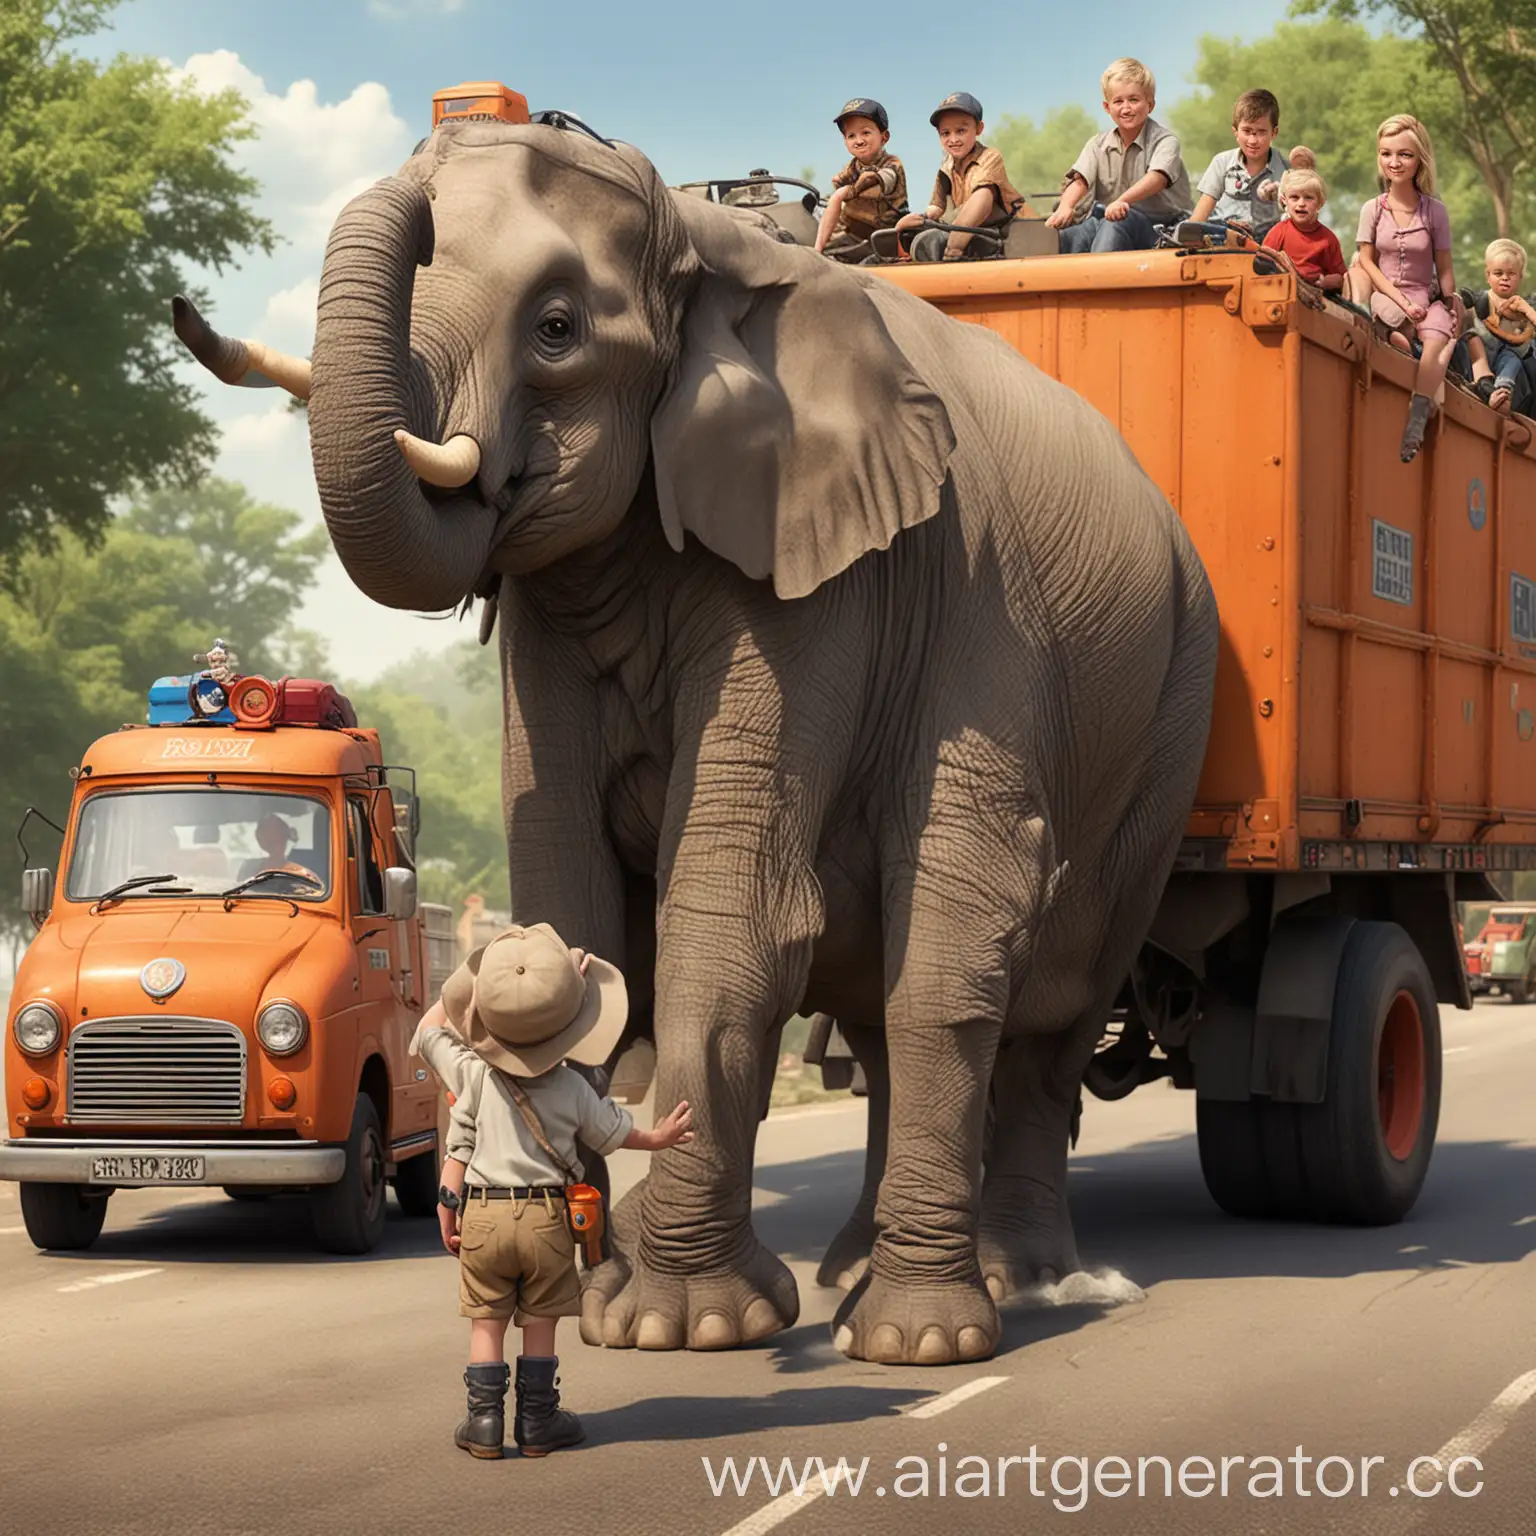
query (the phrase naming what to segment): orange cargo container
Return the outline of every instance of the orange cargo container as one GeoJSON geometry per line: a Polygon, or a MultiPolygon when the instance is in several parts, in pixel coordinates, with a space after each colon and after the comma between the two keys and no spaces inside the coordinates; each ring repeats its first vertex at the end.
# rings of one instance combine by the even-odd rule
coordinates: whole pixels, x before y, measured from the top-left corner
{"type": "Polygon", "coordinates": [[[874,269],[962,321],[984,325],[1105,413],[1188,526],[1218,595],[1222,634],[1210,743],[1186,839],[1143,956],[1120,1001],[1121,1038],[1095,1061],[1087,1086],[1107,1098],[1161,1075],[1198,1091],[1202,1162],[1217,1201],[1240,1214],[1397,1220],[1415,1199],[1432,1150],[1439,1097],[1438,1002],[1470,1007],[1454,904],[1498,895],[1486,872],[1536,867],[1536,521],[1516,514],[1536,493],[1531,426],[1453,390],[1413,465],[1397,454],[1415,365],[1372,339],[1367,320],[1343,307],[1303,301],[1296,280],[1256,253],[1169,251],[874,269]]]}

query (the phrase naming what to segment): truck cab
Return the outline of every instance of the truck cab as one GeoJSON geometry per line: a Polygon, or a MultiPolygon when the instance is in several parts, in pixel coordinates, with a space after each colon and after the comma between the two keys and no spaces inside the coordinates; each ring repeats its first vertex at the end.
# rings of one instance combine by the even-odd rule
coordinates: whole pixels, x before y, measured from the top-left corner
{"type": "Polygon", "coordinates": [[[429,1216],[435,1209],[439,1164],[436,1085],[407,1052],[416,1023],[443,980],[417,898],[413,848],[420,821],[411,770],[386,766],[376,731],[358,726],[350,704],[323,682],[242,678],[215,683],[207,676],[159,680],[145,725],[127,726],[96,741],[78,763],[57,873],[38,867],[24,871],[24,903],[39,928],[18,970],[5,1030],[6,1139],[0,1142],[0,1178],[18,1181],[27,1233],[41,1249],[80,1249],[95,1241],[115,1189],[153,1185],[219,1186],[237,1200],[296,1190],[308,1194],[318,1244],[336,1253],[365,1253],[381,1239],[388,1182],[407,1215],[429,1216]]]}

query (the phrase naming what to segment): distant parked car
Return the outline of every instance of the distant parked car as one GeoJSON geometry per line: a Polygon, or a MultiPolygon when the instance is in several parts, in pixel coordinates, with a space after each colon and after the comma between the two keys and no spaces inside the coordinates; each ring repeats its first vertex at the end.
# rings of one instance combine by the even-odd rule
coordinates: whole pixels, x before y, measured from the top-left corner
{"type": "Polygon", "coordinates": [[[1524,1004],[1536,997],[1536,904],[1506,903],[1488,909],[1487,920],[1473,938],[1464,942],[1464,954],[1469,983],[1473,993],[1504,995],[1517,1004],[1524,1004]]]}

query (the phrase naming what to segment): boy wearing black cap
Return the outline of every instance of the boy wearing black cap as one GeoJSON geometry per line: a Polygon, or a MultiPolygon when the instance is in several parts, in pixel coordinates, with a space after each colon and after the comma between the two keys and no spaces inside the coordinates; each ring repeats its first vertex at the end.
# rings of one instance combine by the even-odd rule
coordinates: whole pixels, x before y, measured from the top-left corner
{"type": "Polygon", "coordinates": [[[818,228],[815,249],[842,262],[858,262],[871,253],[870,239],[875,230],[893,227],[906,209],[907,195],[903,163],[884,149],[890,137],[887,112],[879,102],[865,97],[848,101],[835,119],[852,160],[832,178],[833,191],[818,228]]]}
{"type": "MultiPolygon", "coordinates": [[[[1004,223],[1016,215],[1034,216],[1023,196],[1009,181],[1000,152],[979,142],[985,127],[981,103],[969,93],[958,92],[948,96],[930,116],[947,156],[937,174],[926,217],[933,220],[943,220],[948,203],[956,209],[949,222],[959,225],[981,226],[1004,223]]],[[[971,235],[957,232],[949,234],[943,254],[943,260],[960,259],[972,239],[971,235]]],[[[910,214],[898,222],[897,229],[912,229],[921,225],[924,215],[910,214]]]]}

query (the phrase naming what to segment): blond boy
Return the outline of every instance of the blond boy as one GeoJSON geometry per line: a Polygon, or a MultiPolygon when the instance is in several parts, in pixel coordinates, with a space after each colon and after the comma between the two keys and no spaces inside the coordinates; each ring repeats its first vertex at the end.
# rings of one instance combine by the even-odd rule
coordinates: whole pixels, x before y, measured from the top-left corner
{"type": "Polygon", "coordinates": [[[1186,218],[1193,200],[1177,137],[1149,115],[1155,105],[1155,77],[1136,59],[1121,58],[1105,69],[1101,82],[1104,107],[1114,126],[1090,139],[1066,175],[1062,196],[1045,222],[1061,231],[1060,249],[1064,253],[1099,253],[1154,248],[1161,229],[1186,218]]]}
{"type": "Polygon", "coordinates": [[[1347,268],[1336,233],[1320,222],[1320,212],[1326,201],[1326,185],[1314,169],[1285,170],[1279,182],[1280,194],[1287,216],[1268,230],[1262,242],[1265,248],[1282,253],[1286,263],[1304,281],[1325,291],[1342,292],[1347,268]]]}
{"type": "Polygon", "coordinates": [[[1530,329],[1536,325],[1536,310],[1519,292],[1527,266],[1527,252],[1517,241],[1498,237],[1485,248],[1486,290],[1462,289],[1460,293],[1471,321],[1471,333],[1466,338],[1474,382],[1482,398],[1501,414],[1528,408],[1532,379],[1536,361],[1530,329]]]}

